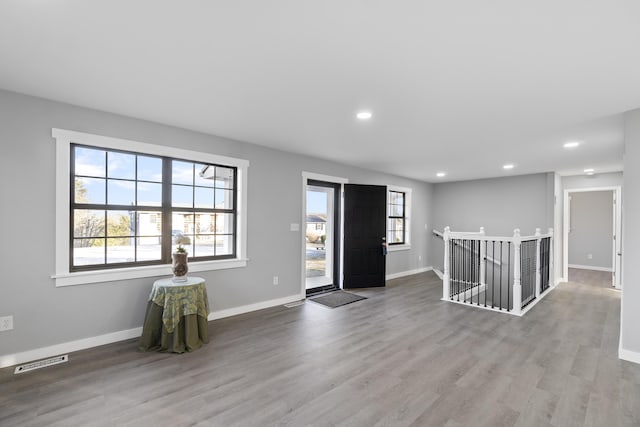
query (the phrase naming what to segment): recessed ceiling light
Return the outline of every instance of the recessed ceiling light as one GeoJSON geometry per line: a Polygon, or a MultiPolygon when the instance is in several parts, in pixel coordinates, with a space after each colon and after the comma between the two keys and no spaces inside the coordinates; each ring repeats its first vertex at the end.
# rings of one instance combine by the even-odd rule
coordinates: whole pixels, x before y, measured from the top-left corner
{"type": "Polygon", "coordinates": [[[372,117],[372,113],[367,111],[365,111],[357,113],[356,117],[359,119],[364,120],[370,119],[372,117]]]}
{"type": "Polygon", "coordinates": [[[513,164],[505,164],[504,166],[503,164],[503,169],[508,170],[512,169],[516,166],[513,164]]]}
{"type": "Polygon", "coordinates": [[[579,141],[571,141],[566,143],[563,146],[568,149],[573,148],[579,147],[580,143],[579,141]]]}
{"type": "Polygon", "coordinates": [[[436,176],[441,178],[442,177],[446,176],[446,173],[444,172],[438,172],[436,175],[436,176]]]}

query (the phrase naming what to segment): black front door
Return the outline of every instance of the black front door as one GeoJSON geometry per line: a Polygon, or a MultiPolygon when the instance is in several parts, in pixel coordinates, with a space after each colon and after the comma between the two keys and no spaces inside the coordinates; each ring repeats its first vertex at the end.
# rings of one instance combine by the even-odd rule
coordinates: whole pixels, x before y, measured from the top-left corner
{"type": "Polygon", "coordinates": [[[386,196],[387,190],[385,186],[345,184],[344,220],[344,288],[385,287],[385,253],[382,245],[385,241],[386,229],[386,196]]]}

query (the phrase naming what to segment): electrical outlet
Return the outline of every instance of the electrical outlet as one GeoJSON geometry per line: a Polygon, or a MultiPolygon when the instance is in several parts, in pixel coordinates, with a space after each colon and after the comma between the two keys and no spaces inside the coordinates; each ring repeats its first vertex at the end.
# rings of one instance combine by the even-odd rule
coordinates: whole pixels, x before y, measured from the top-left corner
{"type": "Polygon", "coordinates": [[[422,256],[420,254],[418,257],[419,262],[420,261],[422,260],[422,256]]]}
{"type": "Polygon", "coordinates": [[[5,331],[12,330],[13,328],[13,316],[6,316],[4,317],[0,317],[0,331],[5,331]]]}
{"type": "Polygon", "coordinates": [[[591,254],[587,254],[587,259],[591,260],[592,258],[593,260],[593,255],[591,254]]]}
{"type": "Polygon", "coordinates": [[[273,285],[277,285],[279,284],[279,280],[278,276],[273,276],[273,285]]]}

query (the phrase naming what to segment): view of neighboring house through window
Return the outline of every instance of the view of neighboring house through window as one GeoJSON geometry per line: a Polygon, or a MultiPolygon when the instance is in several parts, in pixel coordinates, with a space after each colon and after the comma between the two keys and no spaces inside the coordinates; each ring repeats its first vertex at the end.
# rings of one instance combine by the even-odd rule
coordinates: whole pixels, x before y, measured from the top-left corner
{"type": "Polygon", "coordinates": [[[387,237],[387,241],[389,245],[397,245],[406,243],[406,215],[405,192],[390,190],[388,192],[388,214],[387,237]]]}
{"type": "Polygon", "coordinates": [[[169,263],[178,236],[188,236],[190,243],[186,248],[192,260],[206,260],[235,257],[236,231],[236,168],[222,165],[206,164],[146,154],[71,144],[71,186],[70,271],[102,268],[169,263]]]}

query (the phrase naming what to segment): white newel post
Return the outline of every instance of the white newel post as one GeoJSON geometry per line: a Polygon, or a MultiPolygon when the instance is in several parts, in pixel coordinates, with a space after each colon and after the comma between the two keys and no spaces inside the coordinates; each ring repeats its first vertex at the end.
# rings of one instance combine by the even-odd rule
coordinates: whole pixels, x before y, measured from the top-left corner
{"type": "Polygon", "coordinates": [[[554,229],[549,227],[548,232],[551,236],[549,248],[549,285],[555,287],[556,285],[555,273],[554,252],[554,229]]]}
{"type": "Polygon", "coordinates": [[[540,262],[541,258],[540,257],[541,235],[540,228],[536,228],[535,232],[536,242],[536,262],[535,285],[535,292],[536,300],[540,295],[541,274],[540,267],[540,262]]]}
{"type": "Polygon", "coordinates": [[[519,229],[515,229],[513,238],[514,246],[514,273],[513,296],[513,308],[512,313],[519,315],[521,314],[522,301],[521,292],[521,279],[520,260],[521,238],[519,229]]]}
{"type": "Polygon", "coordinates": [[[444,229],[443,237],[444,243],[444,261],[443,284],[443,291],[442,300],[448,300],[450,295],[450,281],[449,256],[450,234],[450,227],[446,226],[444,229]]]}
{"type": "MultiPolygon", "coordinates": [[[[479,240],[480,248],[480,271],[479,284],[486,286],[485,280],[486,268],[486,247],[483,240],[479,240]]],[[[480,227],[480,234],[483,238],[485,235],[485,231],[484,227],[480,227]]]]}

